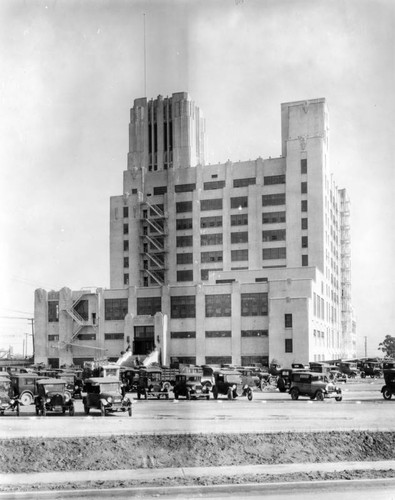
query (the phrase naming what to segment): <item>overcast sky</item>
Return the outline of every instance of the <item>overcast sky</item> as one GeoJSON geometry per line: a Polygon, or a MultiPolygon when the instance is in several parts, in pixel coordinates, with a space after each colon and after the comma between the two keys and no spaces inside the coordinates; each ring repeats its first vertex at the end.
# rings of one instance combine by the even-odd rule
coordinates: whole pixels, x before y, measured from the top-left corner
{"type": "Polygon", "coordinates": [[[346,188],[351,199],[352,289],[361,356],[367,336],[368,355],[375,355],[377,346],[386,334],[395,335],[394,251],[395,189],[394,175],[395,3],[391,0],[174,0],[170,1],[72,0],[42,1],[2,0],[0,4],[0,162],[1,168],[0,253],[0,350],[12,345],[21,354],[25,337],[31,331],[28,321],[8,317],[33,317],[35,288],[58,289],[67,286],[73,289],[89,286],[109,287],[109,197],[122,194],[122,173],[127,164],[129,111],[134,99],[145,95],[144,62],[144,13],[146,30],[146,96],[150,98],[187,90],[205,115],[207,134],[207,164],[281,155],[280,106],[281,102],[326,97],[329,109],[330,131],[330,166],[339,188],[346,188]]]}

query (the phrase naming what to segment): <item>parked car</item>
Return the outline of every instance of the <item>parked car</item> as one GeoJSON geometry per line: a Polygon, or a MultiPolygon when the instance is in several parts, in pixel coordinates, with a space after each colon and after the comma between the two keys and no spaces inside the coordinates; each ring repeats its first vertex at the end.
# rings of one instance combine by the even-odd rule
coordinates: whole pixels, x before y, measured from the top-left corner
{"type": "Polygon", "coordinates": [[[202,365],[202,377],[201,381],[202,385],[204,385],[208,386],[210,391],[215,383],[215,381],[214,372],[216,368],[212,366],[208,365],[202,365]]]}
{"type": "Polygon", "coordinates": [[[36,374],[32,373],[26,373],[14,372],[10,374],[11,376],[11,397],[19,400],[20,404],[24,406],[32,405],[35,401],[35,397],[37,396],[37,388],[36,381],[41,378],[44,378],[36,374]]]}
{"type": "MultiPolygon", "coordinates": [[[[297,372],[307,371],[304,367],[304,365],[297,364],[298,367],[296,368],[288,369],[290,368],[284,368],[280,369],[279,374],[277,380],[277,388],[278,388],[280,392],[285,392],[290,389],[291,379],[291,374],[297,372]]],[[[293,366],[296,365],[296,364],[291,365],[293,366]]]]}
{"type": "Polygon", "coordinates": [[[86,379],[84,388],[86,393],[83,397],[83,403],[85,414],[89,414],[91,408],[100,410],[102,416],[106,416],[108,413],[117,412],[128,412],[130,417],[132,414],[132,401],[127,397],[122,395],[122,386],[121,382],[113,377],[93,377],[89,379],[86,379]]]}
{"type": "Polygon", "coordinates": [[[357,363],[355,362],[347,361],[343,361],[339,363],[338,367],[340,372],[344,374],[349,378],[356,378],[359,374],[360,373],[357,367],[357,363]]]}
{"type": "Polygon", "coordinates": [[[385,383],[381,390],[384,399],[389,400],[391,399],[393,394],[395,394],[395,362],[385,362],[383,365],[383,371],[385,383]]]}
{"type": "Polygon", "coordinates": [[[323,374],[311,372],[295,372],[291,374],[291,380],[289,392],[293,400],[297,400],[301,396],[307,396],[311,399],[315,399],[322,401],[326,398],[330,398],[334,397],[337,401],[342,401],[342,389],[330,382],[327,376],[323,374]]]}
{"type": "Polygon", "coordinates": [[[4,372],[0,374],[0,416],[4,416],[5,412],[8,410],[16,411],[17,416],[21,415],[20,414],[20,405],[19,400],[11,396],[12,392],[10,376],[4,372]]]}
{"type": "Polygon", "coordinates": [[[346,383],[347,381],[347,376],[343,373],[340,372],[337,366],[331,366],[330,369],[330,374],[329,378],[335,383],[337,383],[341,382],[346,383]]]}
{"type": "Polygon", "coordinates": [[[187,399],[197,399],[201,398],[210,399],[210,387],[206,384],[202,385],[202,375],[199,373],[181,373],[176,375],[175,385],[173,389],[174,397],[176,400],[181,396],[187,399]]]}
{"type": "Polygon", "coordinates": [[[149,397],[155,397],[159,400],[162,396],[166,399],[170,398],[169,397],[169,393],[172,387],[170,380],[164,380],[163,374],[161,368],[157,366],[150,366],[140,369],[139,373],[137,389],[137,396],[140,400],[142,396],[146,399],[149,397]]]}
{"type": "Polygon", "coordinates": [[[37,392],[35,399],[35,404],[36,414],[44,416],[49,412],[61,413],[63,414],[68,410],[71,417],[75,414],[74,401],[70,393],[67,389],[67,381],[59,378],[48,378],[44,379],[40,379],[36,380],[37,392]]]}
{"type": "Polygon", "coordinates": [[[216,400],[219,395],[224,395],[228,397],[228,399],[233,399],[239,396],[247,396],[248,400],[252,400],[253,396],[253,392],[252,388],[247,384],[243,383],[242,375],[238,371],[230,370],[222,370],[215,372],[215,384],[212,389],[213,395],[216,400]]]}
{"type": "Polygon", "coordinates": [[[249,366],[239,366],[235,369],[241,373],[242,377],[243,384],[247,384],[251,387],[260,387],[261,378],[258,373],[258,370],[253,367],[249,366]]]}
{"type": "Polygon", "coordinates": [[[361,370],[360,372],[361,378],[366,378],[368,375],[372,378],[378,378],[382,377],[383,374],[381,364],[380,362],[363,362],[361,366],[361,370]]]}

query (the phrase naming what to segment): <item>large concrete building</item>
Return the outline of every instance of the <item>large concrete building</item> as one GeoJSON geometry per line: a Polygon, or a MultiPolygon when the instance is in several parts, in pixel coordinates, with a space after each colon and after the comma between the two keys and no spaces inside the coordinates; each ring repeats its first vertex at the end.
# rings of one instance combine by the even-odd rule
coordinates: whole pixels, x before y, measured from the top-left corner
{"type": "Polygon", "coordinates": [[[168,98],[136,99],[130,115],[128,165],[124,173],[123,194],[110,199],[110,289],[72,291],[66,288],[57,292],[35,291],[36,361],[49,362],[53,365],[75,363],[104,356],[115,358],[130,345],[135,355],[143,356],[157,347],[164,365],[176,361],[198,364],[231,363],[236,364],[267,363],[275,359],[283,364],[353,357],[356,353],[356,335],[352,312],[349,237],[349,201],[345,190],[337,188],[329,168],[328,145],[328,113],[325,98],[282,104],[281,157],[206,165],[204,159],[204,121],[200,110],[186,93],[177,93],[168,98]]]}

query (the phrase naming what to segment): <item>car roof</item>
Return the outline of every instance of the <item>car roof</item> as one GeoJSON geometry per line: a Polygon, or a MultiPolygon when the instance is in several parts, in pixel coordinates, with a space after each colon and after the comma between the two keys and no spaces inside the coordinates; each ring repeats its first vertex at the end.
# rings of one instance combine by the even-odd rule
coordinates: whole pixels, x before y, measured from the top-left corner
{"type": "Polygon", "coordinates": [[[60,378],[41,378],[43,379],[39,379],[35,382],[38,384],[47,385],[57,384],[61,383],[66,384],[67,382],[67,381],[60,378]]]}
{"type": "Polygon", "coordinates": [[[240,372],[237,370],[229,370],[223,369],[216,372],[217,373],[228,375],[237,375],[241,376],[240,372]]]}
{"type": "Polygon", "coordinates": [[[104,383],[110,383],[119,382],[119,379],[113,376],[114,377],[94,377],[87,379],[86,379],[85,383],[99,384],[104,383]]]}
{"type": "Polygon", "coordinates": [[[13,378],[43,378],[43,377],[34,372],[20,373],[22,372],[13,372],[9,375],[13,378]]]}

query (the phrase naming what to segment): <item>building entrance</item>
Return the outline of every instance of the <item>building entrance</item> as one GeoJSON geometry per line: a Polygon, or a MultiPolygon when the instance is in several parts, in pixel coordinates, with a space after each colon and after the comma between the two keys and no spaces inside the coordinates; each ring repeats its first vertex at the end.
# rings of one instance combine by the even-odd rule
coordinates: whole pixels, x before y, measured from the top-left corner
{"type": "Polygon", "coordinates": [[[155,347],[154,334],[154,325],[150,326],[138,326],[134,327],[133,354],[140,355],[147,355],[151,353],[155,347]]]}

